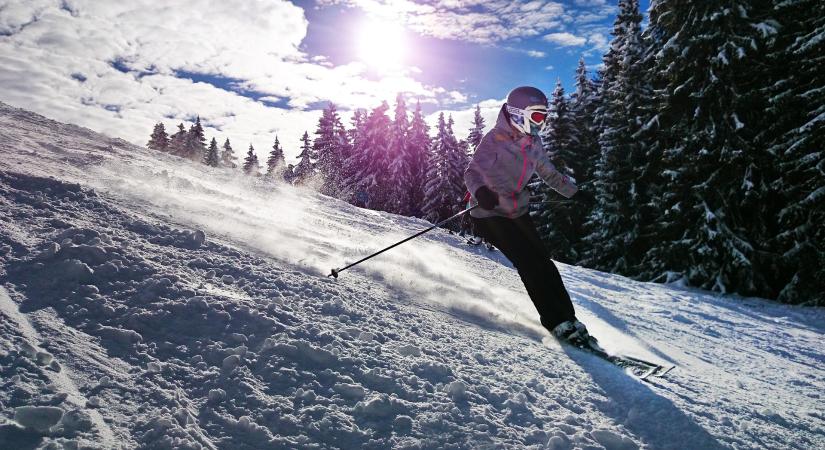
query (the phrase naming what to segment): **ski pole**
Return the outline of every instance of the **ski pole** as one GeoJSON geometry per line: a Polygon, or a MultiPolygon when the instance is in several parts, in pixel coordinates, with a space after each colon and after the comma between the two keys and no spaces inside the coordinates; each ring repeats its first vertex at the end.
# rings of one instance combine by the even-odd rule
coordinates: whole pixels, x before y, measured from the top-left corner
{"type": "Polygon", "coordinates": [[[330,274],[328,275],[337,279],[340,272],[359,264],[369,259],[395,247],[430,231],[435,228],[447,223],[456,218],[478,207],[479,205],[472,206],[473,207],[463,210],[444,220],[426,229],[400,241],[392,245],[370,255],[365,257],[360,260],[340,269],[332,269],[330,274]]]}

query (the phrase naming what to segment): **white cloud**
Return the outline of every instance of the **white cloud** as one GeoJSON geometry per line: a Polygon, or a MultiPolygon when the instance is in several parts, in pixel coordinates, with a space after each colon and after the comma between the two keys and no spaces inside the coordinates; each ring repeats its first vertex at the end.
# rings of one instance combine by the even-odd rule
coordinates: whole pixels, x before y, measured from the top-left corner
{"type": "Polygon", "coordinates": [[[580,46],[584,45],[588,40],[584,37],[577,36],[567,32],[561,32],[559,33],[552,33],[547,35],[542,38],[547,41],[564,47],[571,46],[580,46]]]}
{"type": "Polygon", "coordinates": [[[609,48],[609,39],[603,34],[598,32],[594,32],[587,37],[587,43],[592,46],[596,50],[602,53],[606,52],[609,48]]]}
{"type": "Polygon", "coordinates": [[[503,46],[499,48],[501,48],[504,50],[524,54],[532,58],[543,58],[547,56],[546,52],[536,50],[528,49],[521,48],[513,46],[503,46]]]}
{"type": "Polygon", "coordinates": [[[401,23],[419,34],[445,39],[450,39],[489,44],[516,38],[537,36],[548,30],[559,27],[566,18],[564,5],[553,1],[539,0],[523,3],[500,0],[436,0],[424,5],[407,0],[317,0],[318,5],[346,5],[360,8],[372,16],[401,23]]]}
{"type": "Polygon", "coordinates": [[[303,9],[283,0],[233,0],[157,2],[150,0],[123,2],[88,0],[0,0],[0,100],[64,121],[72,122],[144,145],[154,123],[162,119],[169,129],[199,113],[207,125],[207,132],[221,139],[229,135],[239,153],[252,143],[263,157],[277,132],[288,156],[296,155],[300,135],[315,128],[320,113],[300,110],[329,99],[344,108],[373,107],[403,91],[428,103],[452,103],[467,98],[458,92],[437,91],[411,78],[412,72],[395,74],[376,81],[366,78],[366,67],[357,63],[334,67],[322,56],[310,57],[298,49],[308,29],[303,9]],[[273,108],[225,88],[228,79],[238,87],[258,92],[264,102],[286,101],[291,109],[273,108]],[[180,72],[192,73],[200,82],[178,77],[180,72]]]}

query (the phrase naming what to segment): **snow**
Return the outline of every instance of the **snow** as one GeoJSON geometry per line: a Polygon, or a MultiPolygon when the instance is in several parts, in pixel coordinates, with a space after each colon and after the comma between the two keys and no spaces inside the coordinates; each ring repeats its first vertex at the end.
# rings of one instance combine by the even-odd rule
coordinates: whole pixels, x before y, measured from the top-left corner
{"type": "Polygon", "coordinates": [[[41,433],[47,433],[50,428],[58,423],[63,415],[64,411],[60,408],[47,406],[21,406],[14,409],[14,420],[23,427],[31,429],[41,433]]]}
{"type": "Polygon", "coordinates": [[[271,184],[196,165],[0,104],[0,448],[595,448],[824,448],[822,404],[825,381],[825,310],[793,307],[758,299],[717,295],[672,284],[639,283],[619,276],[558,264],[581,318],[608,349],[677,365],[667,379],[645,383],[594,357],[560,346],[542,330],[517,273],[501,254],[467,244],[439,229],[345,272],[336,280],[326,277],[330,271],[429,226],[426,222],[357,208],[306,190],[271,184]]]}

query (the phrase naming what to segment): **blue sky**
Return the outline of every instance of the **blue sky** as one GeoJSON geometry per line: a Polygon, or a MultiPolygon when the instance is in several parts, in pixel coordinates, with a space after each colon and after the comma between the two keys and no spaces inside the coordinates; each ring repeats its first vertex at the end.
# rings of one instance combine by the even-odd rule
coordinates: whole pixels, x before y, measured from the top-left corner
{"type": "Polygon", "coordinates": [[[510,2],[498,0],[320,0],[306,1],[264,0],[181,0],[176,2],[96,0],[4,0],[0,9],[0,101],[144,144],[153,124],[162,120],[169,129],[200,114],[210,136],[232,139],[238,151],[252,143],[261,154],[267,152],[276,133],[286,146],[287,157],[297,155],[298,139],[304,130],[312,131],[327,100],[337,103],[347,122],[354,108],[372,108],[402,92],[409,103],[420,100],[431,121],[441,110],[454,115],[458,134],[466,133],[475,104],[480,104],[489,125],[506,93],[514,86],[530,84],[551,92],[558,77],[569,92],[580,55],[592,69],[599,64],[608,43],[617,5],[611,0],[586,0],[510,2]]]}

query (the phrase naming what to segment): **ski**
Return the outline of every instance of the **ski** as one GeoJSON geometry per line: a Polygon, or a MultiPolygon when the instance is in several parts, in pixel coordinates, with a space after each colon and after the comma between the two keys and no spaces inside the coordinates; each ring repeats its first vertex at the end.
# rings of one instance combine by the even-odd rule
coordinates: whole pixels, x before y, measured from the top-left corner
{"type": "Polygon", "coordinates": [[[672,365],[666,366],[630,356],[620,355],[612,355],[603,350],[598,344],[595,338],[591,337],[588,343],[580,346],[573,346],[576,348],[596,356],[617,366],[628,371],[641,380],[648,382],[652,377],[661,378],[676,367],[672,365]]]}

